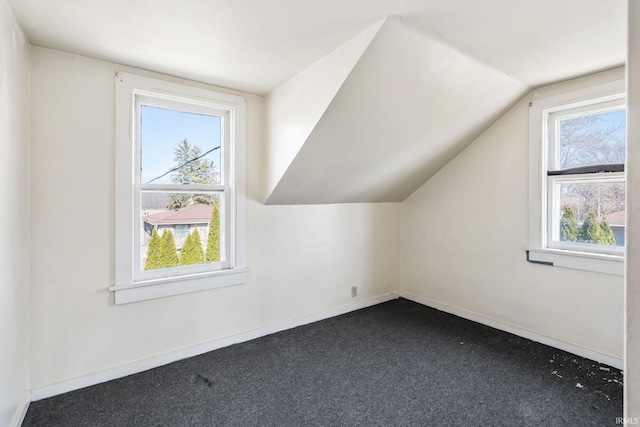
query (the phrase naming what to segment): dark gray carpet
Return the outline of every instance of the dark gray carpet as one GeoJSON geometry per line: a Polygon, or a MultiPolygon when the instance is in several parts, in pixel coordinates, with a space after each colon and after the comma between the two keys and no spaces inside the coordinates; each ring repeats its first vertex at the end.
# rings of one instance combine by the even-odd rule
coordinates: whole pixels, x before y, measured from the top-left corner
{"type": "Polygon", "coordinates": [[[22,426],[243,426],[610,426],[616,425],[616,417],[622,417],[622,374],[619,370],[401,299],[229,347],[121,379],[32,403],[22,426]]]}

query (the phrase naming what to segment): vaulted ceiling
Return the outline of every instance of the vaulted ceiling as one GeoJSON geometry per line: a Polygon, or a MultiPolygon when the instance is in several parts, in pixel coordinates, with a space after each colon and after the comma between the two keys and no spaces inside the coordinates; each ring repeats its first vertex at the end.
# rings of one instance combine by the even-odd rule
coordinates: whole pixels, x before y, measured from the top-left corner
{"type": "Polygon", "coordinates": [[[625,64],[626,48],[626,2],[606,0],[331,0],[321,1],[267,0],[8,0],[30,43],[266,96],[265,202],[279,204],[401,201],[450,160],[530,88],[625,64]]]}
{"type": "Polygon", "coordinates": [[[285,132],[273,132],[275,126],[291,123],[298,125],[305,122],[300,118],[309,105],[304,99],[316,99],[313,93],[323,90],[319,76],[327,74],[324,70],[313,76],[313,71],[339,52],[326,58],[303,73],[299,78],[305,79],[305,85],[297,84],[293,92],[300,102],[282,102],[283,92],[291,91],[286,83],[267,97],[267,115],[269,126],[269,154],[276,159],[289,159],[283,155],[284,148],[290,157],[292,147],[300,147],[282,174],[269,177],[274,188],[267,188],[265,193],[270,193],[266,203],[282,204],[295,203],[401,202],[463,149],[476,136],[497,119],[500,114],[527,90],[524,84],[404,25],[400,17],[390,17],[383,23],[321,115],[308,115],[317,119],[308,137],[295,139],[285,132]],[[271,115],[285,103],[295,107],[287,114],[271,115]]]}

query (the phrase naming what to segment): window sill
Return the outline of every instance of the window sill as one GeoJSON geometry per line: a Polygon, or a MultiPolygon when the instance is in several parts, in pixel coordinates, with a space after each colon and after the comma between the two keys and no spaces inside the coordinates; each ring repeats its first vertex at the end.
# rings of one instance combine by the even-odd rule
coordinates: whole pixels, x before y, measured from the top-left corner
{"type": "Polygon", "coordinates": [[[182,294],[242,284],[247,281],[249,268],[238,268],[231,270],[225,270],[198,274],[164,278],[132,283],[133,284],[111,286],[109,290],[114,292],[115,298],[115,305],[118,305],[147,300],[182,294]]]}
{"type": "Polygon", "coordinates": [[[552,266],[569,268],[621,276],[624,276],[624,256],[596,254],[556,249],[526,248],[527,254],[527,259],[529,262],[543,264],[552,266]]]}

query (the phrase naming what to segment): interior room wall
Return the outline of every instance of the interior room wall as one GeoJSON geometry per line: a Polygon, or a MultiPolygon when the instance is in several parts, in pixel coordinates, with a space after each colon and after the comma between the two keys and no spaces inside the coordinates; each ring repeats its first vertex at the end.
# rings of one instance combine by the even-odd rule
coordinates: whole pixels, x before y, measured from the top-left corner
{"type": "Polygon", "coordinates": [[[627,233],[626,237],[627,247],[626,304],[625,404],[625,416],[637,420],[640,415],[640,370],[637,363],[640,357],[640,261],[638,257],[640,252],[640,148],[638,143],[640,139],[640,4],[634,0],[628,0],[628,16],[629,22],[627,76],[628,104],[627,116],[628,120],[627,137],[629,143],[627,147],[627,233]]]}
{"type": "Polygon", "coordinates": [[[533,90],[402,204],[402,255],[400,281],[401,290],[428,303],[466,313],[489,322],[497,322],[621,360],[623,353],[624,294],[623,277],[527,263],[524,251],[528,244],[528,179],[529,175],[528,106],[531,100],[607,81],[624,78],[624,69],[618,69],[533,90]]]}
{"type": "Polygon", "coordinates": [[[29,96],[30,46],[5,0],[0,0],[0,94],[0,201],[0,224],[4,225],[0,244],[0,330],[0,425],[7,426],[17,423],[21,413],[28,401],[29,287],[29,96]]]}
{"type": "Polygon", "coordinates": [[[113,306],[113,297],[108,290],[114,278],[114,71],[119,70],[155,76],[150,73],[52,50],[32,47],[32,132],[31,199],[32,207],[31,388],[37,388],[289,320],[381,296],[397,290],[400,246],[400,204],[367,204],[307,206],[262,206],[262,110],[263,98],[246,93],[248,130],[247,161],[247,239],[250,276],[248,284],[118,306],[113,306]],[[351,288],[358,285],[358,298],[351,298],[351,288]]]}

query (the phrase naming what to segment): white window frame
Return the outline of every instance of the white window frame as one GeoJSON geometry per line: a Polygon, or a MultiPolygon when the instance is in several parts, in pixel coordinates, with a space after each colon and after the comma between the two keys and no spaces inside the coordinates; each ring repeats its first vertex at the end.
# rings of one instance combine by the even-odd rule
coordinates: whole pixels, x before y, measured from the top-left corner
{"type": "Polygon", "coordinates": [[[548,176],[550,153],[554,149],[553,127],[549,125],[550,118],[558,112],[570,110],[588,109],[595,104],[623,102],[626,96],[624,79],[615,81],[532,101],[529,110],[529,157],[530,161],[529,174],[529,245],[527,249],[527,260],[531,262],[616,275],[624,276],[624,248],[578,243],[558,242],[553,240],[552,231],[548,225],[553,220],[550,215],[557,215],[558,210],[550,186],[571,182],[595,180],[601,181],[608,180],[616,181],[625,180],[625,173],[612,172],[601,175],[596,178],[592,175],[566,175],[548,176]]]}
{"type": "Polygon", "coordinates": [[[117,72],[116,77],[115,122],[116,152],[115,173],[115,284],[109,288],[114,292],[116,305],[244,283],[247,279],[245,223],[246,187],[245,145],[246,131],[246,110],[244,98],[215,91],[122,72],[117,72]],[[181,184],[143,184],[139,182],[140,167],[139,109],[141,104],[177,109],[181,111],[219,115],[223,121],[223,154],[221,160],[222,185],[189,185],[188,190],[221,195],[221,241],[222,262],[145,271],[140,268],[140,191],[178,191],[186,189],[181,184]]]}

